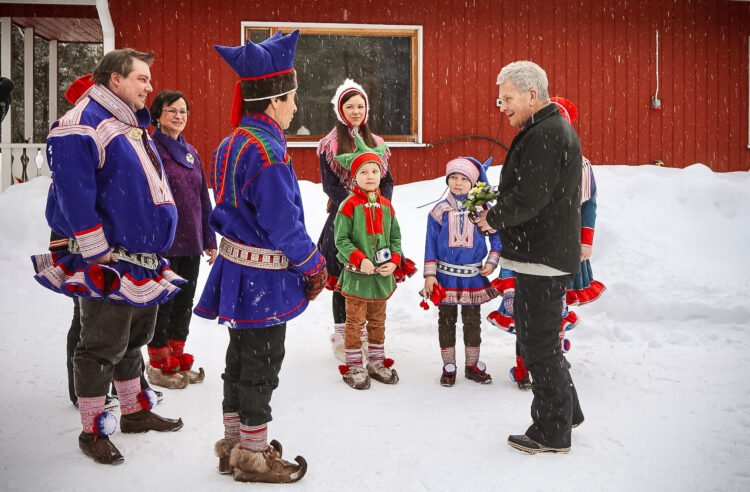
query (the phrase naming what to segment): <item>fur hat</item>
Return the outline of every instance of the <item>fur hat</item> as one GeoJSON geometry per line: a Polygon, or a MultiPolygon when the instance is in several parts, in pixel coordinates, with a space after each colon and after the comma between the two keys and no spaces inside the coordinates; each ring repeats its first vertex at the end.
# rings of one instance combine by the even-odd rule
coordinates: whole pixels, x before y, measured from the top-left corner
{"type": "Polygon", "coordinates": [[[358,169],[362,164],[373,162],[379,165],[382,173],[384,168],[383,161],[383,156],[387,150],[386,144],[379,145],[371,149],[365,143],[358,133],[354,131],[355,151],[352,153],[339,155],[335,157],[336,161],[343,167],[350,170],[352,176],[355,176],[358,169]]]}
{"type": "Polygon", "coordinates": [[[242,115],[242,102],[269,99],[287,94],[297,89],[297,83],[296,72],[293,65],[297,42],[299,37],[299,29],[285,36],[280,31],[257,45],[249,40],[244,46],[230,47],[214,45],[215,49],[237,74],[241,79],[236,83],[232,106],[231,123],[235,126],[239,125],[242,115]]]}
{"type": "Polygon", "coordinates": [[[485,163],[481,163],[473,157],[460,157],[453,159],[446,164],[446,184],[449,176],[456,173],[463,175],[470,180],[472,187],[474,187],[478,181],[487,183],[486,171],[492,162],[492,158],[489,158],[485,163]]]}
{"type": "Polygon", "coordinates": [[[367,94],[362,87],[351,79],[346,79],[337,89],[335,94],[331,101],[338,120],[343,124],[350,127],[353,125],[344,117],[342,106],[344,96],[353,93],[351,92],[357,93],[363,97],[365,104],[365,112],[363,120],[363,123],[366,123],[369,115],[369,102],[367,94]]]}
{"type": "Polygon", "coordinates": [[[576,120],[578,115],[578,111],[576,105],[571,101],[563,97],[551,97],[550,101],[557,106],[559,110],[568,122],[572,124],[576,120]]]}

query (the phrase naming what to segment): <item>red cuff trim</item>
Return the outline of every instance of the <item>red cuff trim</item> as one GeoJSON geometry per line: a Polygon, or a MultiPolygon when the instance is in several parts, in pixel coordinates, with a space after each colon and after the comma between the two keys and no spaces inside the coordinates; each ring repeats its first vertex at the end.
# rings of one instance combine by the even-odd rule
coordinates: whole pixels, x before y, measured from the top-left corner
{"type": "Polygon", "coordinates": [[[582,227],[581,230],[581,243],[591,246],[593,243],[594,232],[594,228],[582,227]]]}
{"type": "Polygon", "coordinates": [[[363,253],[363,252],[357,249],[355,249],[352,253],[349,258],[349,262],[355,266],[360,268],[361,261],[368,257],[363,253]]]}
{"type": "Polygon", "coordinates": [[[391,259],[390,262],[394,263],[398,266],[400,267],[401,265],[402,259],[400,254],[396,253],[392,253],[391,259]]]}

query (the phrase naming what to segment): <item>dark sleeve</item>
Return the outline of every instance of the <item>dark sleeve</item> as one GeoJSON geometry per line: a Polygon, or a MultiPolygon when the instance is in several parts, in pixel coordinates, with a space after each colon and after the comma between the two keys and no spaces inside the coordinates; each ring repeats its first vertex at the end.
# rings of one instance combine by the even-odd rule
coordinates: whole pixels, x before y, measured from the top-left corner
{"type": "Polygon", "coordinates": [[[526,222],[539,214],[542,209],[548,204],[559,180],[560,175],[559,156],[561,149],[560,145],[544,133],[540,132],[528,137],[524,143],[523,153],[518,160],[517,178],[515,184],[498,198],[497,202],[490,210],[487,216],[488,224],[495,229],[517,226],[526,222]]]}
{"type": "Polygon", "coordinates": [[[325,154],[319,154],[321,180],[322,184],[323,190],[336,206],[341,203],[348,197],[349,193],[339,179],[330,168],[326,159],[325,154]]]}
{"type": "Polygon", "coordinates": [[[394,181],[392,175],[388,169],[385,175],[381,180],[379,188],[382,196],[391,201],[393,192],[394,185],[394,181]]]}

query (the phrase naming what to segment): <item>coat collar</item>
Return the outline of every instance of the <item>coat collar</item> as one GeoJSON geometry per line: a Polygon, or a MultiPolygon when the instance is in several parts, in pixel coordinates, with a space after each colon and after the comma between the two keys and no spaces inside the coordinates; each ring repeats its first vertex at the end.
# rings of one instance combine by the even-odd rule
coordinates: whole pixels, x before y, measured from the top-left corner
{"type": "Polygon", "coordinates": [[[130,126],[144,128],[148,127],[151,122],[151,117],[147,108],[145,107],[135,112],[119,97],[106,87],[100,84],[95,84],[89,91],[88,96],[102,106],[118,120],[130,126]]]}
{"type": "Polygon", "coordinates": [[[156,143],[165,148],[173,160],[177,162],[184,167],[190,169],[194,169],[195,156],[188,145],[185,139],[181,134],[176,140],[162,132],[157,127],[152,134],[152,137],[156,143]]]}
{"type": "MultiPolygon", "coordinates": [[[[369,198],[368,193],[363,190],[357,185],[355,184],[352,189],[352,193],[366,203],[370,202],[369,198]]],[[[381,194],[380,189],[375,190],[376,196],[374,202],[379,203],[381,198],[381,194]]]]}
{"type": "Polygon", "coordinates": [[[537,124],[543,120],[559,112],[558,107],[554,104],[550,103],[545,106],[533,114],[526,122],[521,129],[521,132],[525,131],[537,124]]]}
{"type": "Polygon", "coordinates": [[[241,127],[253,127],[261,130],[270,135],[286,148],[287,144],[285,133],[278,123],[266,114],[258,113],[252,113],[242,117],[240,124],[241,127]]]}

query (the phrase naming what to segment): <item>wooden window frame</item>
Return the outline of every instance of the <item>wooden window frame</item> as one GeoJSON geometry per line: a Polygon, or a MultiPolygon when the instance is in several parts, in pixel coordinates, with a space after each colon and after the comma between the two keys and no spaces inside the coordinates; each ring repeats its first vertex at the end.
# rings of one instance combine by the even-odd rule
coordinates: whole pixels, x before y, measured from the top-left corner
{"type": "MultiPolygon", "coordinates": [[[[396,146],[423,146],[422,141],[422,72],[423,28],[419,25],[342,24],[338,23],[305,23],[250,21],[242,21],[241,26],[241,41],[243,45],[253,31],[268,31],[269,36],[281,29],[285,34],[294,29],[299,29],[301,34],[322,35],[331,34],[335,35],[366,36],[403,36],[407,35],[411,37],[411,110],[410,135],[381,135],[385,141],[396,146]]],[[[324,135],[286,135],[290,147],[300,147],[315,146],[324,135]]]]}

